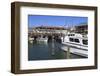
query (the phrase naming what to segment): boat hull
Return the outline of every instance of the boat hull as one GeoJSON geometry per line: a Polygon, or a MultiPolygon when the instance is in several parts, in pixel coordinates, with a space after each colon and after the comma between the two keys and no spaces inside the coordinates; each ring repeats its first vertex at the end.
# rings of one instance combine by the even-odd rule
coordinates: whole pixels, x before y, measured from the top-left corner
{"type": "Polygon", "coordinates": [[[82,56],[87,57],[88,57],[88,47],[84,46],[80,46],[76,45],[72,44],[74,45],[70,44],[67,44],[69,43],[62,42],[62,46],[61,49],[65,51],[68,51],[68,47],[70,49],[70,53],[71,53],[82,56]]]}

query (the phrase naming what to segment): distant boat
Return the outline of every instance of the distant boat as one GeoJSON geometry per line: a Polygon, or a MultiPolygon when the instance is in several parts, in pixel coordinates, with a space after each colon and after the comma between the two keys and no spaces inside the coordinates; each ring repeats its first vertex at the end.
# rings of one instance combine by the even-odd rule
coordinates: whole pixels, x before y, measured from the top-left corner
{"type": "Polygon", "coordinates": [[[48,40],[49,39],[45,36],[40,36],[42,37],[38,37],[36,40],[40,42],[47,42],[48,40]]]}
{"type": "Polygon", "coordinates": [[[62,50],[67,51],[68,47],[70,48],[70,52],[74,54],[80,55],[81,56],[88,57],[88,39],[87,35],[85,35],[74,33],[70,33],[68,34],[64,37],[61,38],[62,42],[62,46],[63,45],[61,48],[62,50]]]}
{"type": "Polygon", "coordinates": [[[30,43],[33,43],[34,38],[30,37],[28,39],[30,43]]]}
{"type": "Polygon", "coordinates": [[[29,36],[29,40],[34,40],[34,38],[30,37],[29,36]]]}

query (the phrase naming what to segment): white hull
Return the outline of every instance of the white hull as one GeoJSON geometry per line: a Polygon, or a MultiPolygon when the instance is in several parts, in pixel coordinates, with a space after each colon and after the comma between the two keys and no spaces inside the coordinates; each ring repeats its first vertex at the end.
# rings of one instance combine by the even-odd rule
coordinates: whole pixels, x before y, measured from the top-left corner
{"type": "MultiPolygon", "coordinates": [[[[48,40],[48,38],[37,38],[36,41],[43,42],[47,42],[48,40]]],[[[29,37],[28,39],[30,43],[33,43],[34,39],[34,38],[29,37]]]]}
{"type": "Polygon", "coordinates": [[[84,46],[77,45],[65,43],[66,42],[62,42],[63,46],[61,48],[62,50],[67,51],[69,50],[67,50],[69,46],[70,49],[70,52],[74,54],[86,57],[88,57],[88,47],[84,46]]]}
{"type": "Polygon", "coordinates": [[[40,38],[38,39],[37,40],[37,41],[42,42],[47,42],[49,40],[46,38],[40,38]]]}
{"type": "Polygon", "coordinates": [[[33,43],[32,39],[31,41],[28,42],[33,43]]]}
{"type": "Polygon", "coordinates": [[[29,37],[28,39],[30,43],[33,43],[34,38],[29,37]]]}
{"type": "Polygon", "coordinates": [[[35,39],[30,37],[29,36],[29,41],[33,41],[35,39]]]}

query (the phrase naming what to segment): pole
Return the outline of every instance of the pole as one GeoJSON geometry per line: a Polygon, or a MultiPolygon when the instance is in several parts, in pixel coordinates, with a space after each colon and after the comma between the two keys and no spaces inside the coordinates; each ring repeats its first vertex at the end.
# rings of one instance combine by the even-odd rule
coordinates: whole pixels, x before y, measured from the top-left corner
{"type": "Polygon", "coordinates": [[[70,57],[70,48],[68,46],[67,53],[67,59],[71,58],[70,57]]]}

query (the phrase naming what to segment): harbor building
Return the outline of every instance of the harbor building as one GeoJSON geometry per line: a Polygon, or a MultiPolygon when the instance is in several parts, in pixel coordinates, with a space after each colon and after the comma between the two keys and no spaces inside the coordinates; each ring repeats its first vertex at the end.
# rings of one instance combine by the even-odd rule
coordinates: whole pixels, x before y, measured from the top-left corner
{"type": "Polygon", "coordinates": [[[66,29],[70,32],[71,32],[83,34],[88,34],[88,25],[85,23],[83,23],[79,25],[73,27],[73,26],[66,29]]]}
{"type": "Polygon", "coordinates": [[[85,35],[87,36],[88,32],[88,26],[85,22],[83,25],[83,23],[79,25],[72,27],[74,26],[70,27],[66,27],[68,28],[61,26],[42,26],[44,25],[40,26],[39,26],[31,28],[28,29],[28,37],[30,37],[34,38],[35,36],[35,38],[42,37],[49,37],[50,39],[54,39],[52,38],[56,39],[54,38],[61,39],[61,37],[63,37],[67,35],[69,33],[76,33],[80,34],[85,35]]]}
{"type": "Polygon", "coordinates": [[[58,26],[60,27],[50,26],[37,26],[39,27],[29,28],[29,34],[36,35],[42,35],[40,34],[45,35],[58,35],[63,36],[61,35],[66,35],[68,31],[67,30],[66,28],[62,27],[58,26]]]}

